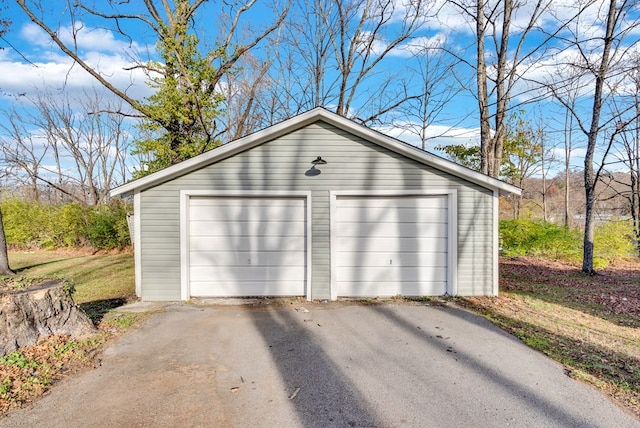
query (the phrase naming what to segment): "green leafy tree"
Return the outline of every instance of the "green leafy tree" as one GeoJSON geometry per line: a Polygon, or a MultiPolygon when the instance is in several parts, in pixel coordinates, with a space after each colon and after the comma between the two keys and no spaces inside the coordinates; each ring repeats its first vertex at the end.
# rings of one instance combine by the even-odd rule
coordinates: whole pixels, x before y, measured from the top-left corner
{"type": "Polygon", "coordinates": [[[136,171],[135,176],[140,177],[167,167],[216,147],[220,143],[214,138],[215,122],[223,96],[215,90],[216,71],[207,58],[201,55],[198,50],[199,39],[193,34],[189,34],[188,14],[183,11],[188,10],[188,1],[178,1],[177,18],[172,26],[164,26],[160,31],[162,36],[157,48],[162,60],[150,63],[147,68],[152,71],[149,84],[156,90],[141,107],[148,117],[140,126],[151,137],[137,142],[134,154],[140,155],[145,159],[142,170],[136,171]]]}
{"type": "Polygon", "coordinates": [[[437,146],[436,149],[445,153],[449,159],[456,163],[471,169],[478,171],[480,170],[481,162],[481,153],[479,145],[475,145],[453,144],[454,145],[437,146]]]}
{"type": "Polygon", "coordinates": [[[537,137],[537,133],[529,120],[524,117],[524,111],[519,111],[511,115],[505,127],[505,142],[503,150],[503,159],[501,167],[501,177],[521,187],[525,178],[529,177],[538,171],[538,167],[542,154],[542,146],[537,137]]]}
{"type": "MultiPolygon", "coordinates": [[[[505,125],[505,134],[502,149],[500,171],[500,178],[522,188],[525,179],[531,176],[539,171],[543,154],[543,150],[540,138],[540,133],[533,128],[529,120],[524,117],[524,111],[519,111],[511,114],[505,125]]],[[[440,146],[436,149],[443,151],[450,159],[459,164],[477,171],[481,171],[481,145],[475,145],[453,144],[455,145],[440,146]]],[[[514,218],[518,217],[522,199],[521,195],[514,203],[514,218]]]]}
{"type": "MultiPolygon", "coordinates": [[[[501,178],[523,189],[525,179],[526,179],[539,172],[543,158],[544,152],[540,137],[541,133],[535,130],[529,120],[525,118],[523,110],[511,114],[505,126],[505,138],[503,148],[503,152],[501,170],[501,178]]],[[[512,196],[513,217],[517,219],[520,215],[523,195],[512,196]]]]}

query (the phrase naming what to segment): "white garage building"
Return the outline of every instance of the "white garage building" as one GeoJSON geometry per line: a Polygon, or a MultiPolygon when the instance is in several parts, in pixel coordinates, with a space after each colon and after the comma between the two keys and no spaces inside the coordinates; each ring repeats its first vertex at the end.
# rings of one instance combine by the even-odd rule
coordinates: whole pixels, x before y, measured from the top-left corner
{"type": "Polygon", "coordinates": [[[318,108],[113,190],[112,195],[134,195],[136,293],[144,300],[187,300],[193,297],[271,296],[303,296],[309,299],[335,299],[341,297],[370,297],[444,295],[496,295],[498,290],[498,193],[520,193],[520,189],[458,165],[360,125],[323,109],[318,108]]]}

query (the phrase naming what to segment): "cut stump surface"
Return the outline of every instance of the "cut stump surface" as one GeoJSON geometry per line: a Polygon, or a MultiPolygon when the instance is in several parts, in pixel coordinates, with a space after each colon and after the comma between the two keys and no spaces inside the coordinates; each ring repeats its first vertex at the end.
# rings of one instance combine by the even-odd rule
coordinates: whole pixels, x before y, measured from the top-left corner
{"type": "Polygon", "coordinates": [[[65,334],[75,337],[81,337],[95,331],[94,325],[85,313],[76,305],[64,284],[52,279],[26,289],[0,289],[0,356],[6,355],[22,347],[36,344],[40,338],[55,334],[65,334]]]}

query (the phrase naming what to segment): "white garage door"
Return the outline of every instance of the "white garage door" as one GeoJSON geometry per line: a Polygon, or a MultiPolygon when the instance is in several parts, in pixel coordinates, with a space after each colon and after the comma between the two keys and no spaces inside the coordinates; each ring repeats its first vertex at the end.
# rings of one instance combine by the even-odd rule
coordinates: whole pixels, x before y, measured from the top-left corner
{"type": "Polygon", "coordinates": [[[240,197],[192,197],[189,201],[189,283],[191,296],[221,297],[226,296],[305,296],[306,260],[306,198],[240,197]]]}
{"type": "Polygon", "coordinates": [[[442,295],[447,291],[447,259],[448,219],[447,196],[357,197],[339,195],[336,199],[335,240],[335,268],[337,296],[363,297],[404,295],[409,296],[442,295]]]}

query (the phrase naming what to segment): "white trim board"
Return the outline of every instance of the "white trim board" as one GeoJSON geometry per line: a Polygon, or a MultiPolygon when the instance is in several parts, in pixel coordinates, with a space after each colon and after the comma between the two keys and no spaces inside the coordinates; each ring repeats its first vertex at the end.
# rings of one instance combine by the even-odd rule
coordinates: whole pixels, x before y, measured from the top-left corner
{"type": "Polygon", "coordinates": [[[134,202],[134,240],[133,244],[134,250],[134,276],[136,297],[142,298],[142,233],[141,210],[141,193],[136,191],[133,198],[134,202]]]}

